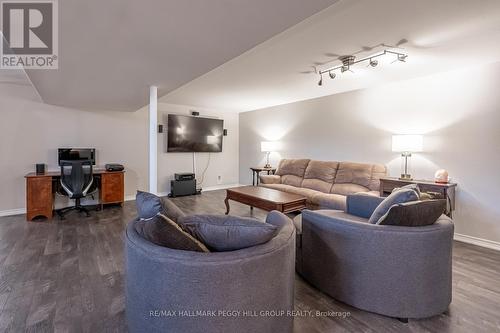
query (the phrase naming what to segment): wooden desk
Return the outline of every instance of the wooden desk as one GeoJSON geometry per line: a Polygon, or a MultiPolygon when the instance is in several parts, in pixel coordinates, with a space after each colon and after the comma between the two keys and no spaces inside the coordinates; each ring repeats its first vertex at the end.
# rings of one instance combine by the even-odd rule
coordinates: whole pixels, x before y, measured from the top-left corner
{"type": "Polygon", "coordinates": [[[257,185],[258,187],[259,181],[259,176],[260,172],[267,172],[268,175],[273,174],[276,172],[276,168],[270,167],[271,168],[261,167],[250,167],[250,168],[252,172],[252,185],[256,186],[257,185]]]}
{"type": "MultiPolygon", "coordinates": [[[[31,220],[38,216],[43,216],[50,219],[53,215],[54,199],[54,195],[57,183],[60,178],[60,171],[48,172],[43,174],[29,173],[25,176],[26,180],[26,194],[27,220],[31,220]]],[[[124,171],[110,172],[103,170],[96,170],[92,172],[95,177],[100,179],[99,198],[100,205],[115,203],[124,203],[124,171]]]]}
{"type": "Polygon", "coordinates": [[[397,187],[401,187],[410,184],[417,184],[422,192],[432,193],[435,197],[444,199],[448,200],[447,215],[451,217],[452,215],[452,211],[455,210],[455,190],[458,184],[454,183],[437,183],[433,181],[423,180],[401,180],[397,178],[390,177],[380,178],[380,196],[387,196],[391,193],[393,189],[397,187]]]}

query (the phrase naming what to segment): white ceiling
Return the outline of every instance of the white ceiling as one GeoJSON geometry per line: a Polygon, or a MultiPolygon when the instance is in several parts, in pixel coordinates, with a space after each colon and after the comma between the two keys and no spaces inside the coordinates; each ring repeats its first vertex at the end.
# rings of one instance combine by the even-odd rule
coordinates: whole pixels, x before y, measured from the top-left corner
{"type": "Polygon", "coordinates": [[[209,108],[241,112],[363,88],[390,81],[411,78],[500,60],[500,0],[342,0],[328,8],[219,67],[162,97],[160,102],[192,105],[209,108]],[[382,43],[392,45],[397,44],[409,53],[408,63],[382,64],[373,69],[360,65],[354,68],[355,73],[339,74],[333,82],[326,76],[322,88],[317,85],[319,78],[312,66],[326,67],[341,55],[352,54],[365,50],[364,54],[370,54],[366,50],[382,43]]]}
{"type": "Polygon", "coordinates": [[[211,70],[334,3],[338,0],[183,0],[65,0],[59,2],[59,70],[29,70],[28,74],[45,103],[76,108],[122,110],[134,111],[147,104],[148,86],[157,85],[162,95],[211,70]]]}

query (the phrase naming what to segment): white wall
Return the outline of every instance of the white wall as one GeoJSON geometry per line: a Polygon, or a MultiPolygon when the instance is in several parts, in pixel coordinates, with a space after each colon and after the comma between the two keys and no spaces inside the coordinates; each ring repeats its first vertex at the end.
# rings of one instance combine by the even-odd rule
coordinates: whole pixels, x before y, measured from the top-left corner
{"type": "MultiPolygon", "coordinates": [[[[12,77],[9,73],[1,72],[1,77],[6,81],[13,81],[6,85],[0,80],[0,214],[25,210],[25,174],[34,171],[35,163],[47,163],[50,170],[57,170],[57,147],[94,147],[97,151],[97,164],[101,166],[110,162],[124,164],[126,168],[125,179],[125,196],[134,196],[137,189],[148,190],[148,117],[147,106],[135,112],[97,111],[93,112],[59,107],[42,103],[23,72],[12,77]]],[[[189,114],[191,109],[199,111],[201,116],[224,118],[224,126],[228,131],[228,136],[223,138],[223,153],[212,153],[210,163],[204,177],[203,188],[228,185],[238,183],[238,139],[238,114],[213,111],[192,107],[159,103],[158,108],[158,119],[160,124],[167,125],[167,113],[189,114]]],[[[167,134],[158,134],[158,192],[167,194],[170,190],[170,182],[175,172],[192,172],[192,153],[166,153],[167,134]]],[[[196,153],[196,173],[199,179],[208,161],[208,153],[196,153]]],[[[56,206],[66,205],[68,200],[59,197],[56,206]]]]}
{"type": "MultiPolygon", "coordinates": [[[[238,147],[239,137],[239,130],[238,126],[239,118],[237,113],[210,110],[189,106],[158,103],[158,120],[159,124],[163,124],[165,129],[164,133],[158,135],[158,193],[166,193],[170,192],[170,182],[173,178],[175,173],[193,171],[193,153],[167,153],[167,117],[169,113],[178,114],[189,115],[191,110],[200,112],[200,117],[215,117],[224,120],[224,128],[228,130],[228,135],[223,137],[223,149],[221,153],[211,153],[209,162],[202,186],[204,188],[208,188],[216,186],[232,185],[238,183],[239,161],[238,147]],[[218,182],[218,176],[222,179],[218,182]]],[[[202,173],[208,163],[209,153],[196,153],[195,160],[196,162],[195,171],[197,179],[200,182],[202,173]]]]}
{"type": "MultiPolygon", "coordinates": [[[[125,179],[125,196],[135,195],[136,189],[147,189],[148,164],[147,145],[148,147],[147,112],[141,111],[131,113],[107,111],[93,112],[58,107],[41,103],[35,92],[28,82],[18,77],[9,84],[0,83],[0,211],[21,210],[25,208],[25,174],[35,171],[35,163],[48,163],[48,168],[57,170],[57,147],[96,147],[98,165],[112,162],[124,164],[126,168],[125,179]]],[[[55,203],[64,204],[61,199],[55,203]]],[[[6,74],[3,78],[10,76],[6,74]]]]}
{"type": "Polygon", "coordinates": [[[240,114],[240,183],[251,183],[250,166],[264,164],[265,155],[260,151],[260,140],[280,140],[284,148],[280,153],[271,155],[274,166],[280,157],[300,157],[324,160],[346,160],[364,162],[379,162],[388,165],[391,176],[397,176],[400,172],[400,157],[391,151],[391,134],[424,134],[424,152],[414,156],[412,173],[417,178],[431,179],[438,168],[448,169],[453,181],[458,182],[457,207],[454,217],[457,233],[499,242],[500,238],[500,136],[500,62],[494,64],[476,67],[393,83],[370,89],[356,91],[240,114]]]}

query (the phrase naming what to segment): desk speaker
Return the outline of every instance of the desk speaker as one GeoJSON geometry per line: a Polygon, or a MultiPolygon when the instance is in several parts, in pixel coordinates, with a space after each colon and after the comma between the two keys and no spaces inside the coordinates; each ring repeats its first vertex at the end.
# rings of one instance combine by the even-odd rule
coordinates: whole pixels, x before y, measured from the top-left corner
{"type": "Polygon", "coordinates": [[[44,164],[36,164],[36,174],[45,174],[46,170],[46,165],[44,164]]]}

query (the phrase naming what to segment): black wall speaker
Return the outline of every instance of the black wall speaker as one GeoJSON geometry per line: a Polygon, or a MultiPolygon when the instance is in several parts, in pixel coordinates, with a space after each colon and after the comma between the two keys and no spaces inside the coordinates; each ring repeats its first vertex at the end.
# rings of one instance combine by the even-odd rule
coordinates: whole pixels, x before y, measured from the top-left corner
{"type": "Polygon", "coordinates": [[[163,133],[163,126],[164,125],[160,124],[158,126],[158,133],[163,133]]]}
{"type": "Polygon", "coordinates": [[[201,114],[197,111],[191,111],[191,115],[194,116],[198,116],[201,114]]]}
{"type": "Polygon", "coordinates": [[[44,164],[36,164],[36,174],[44,174],[46,170],[46,165],[44,164]]]}
{"type": "Polygon", "coordinates": [[[227,130],[228,129],[223,129],[223,136],[227,136],[227,132],[228,134],[227,130]]]}

